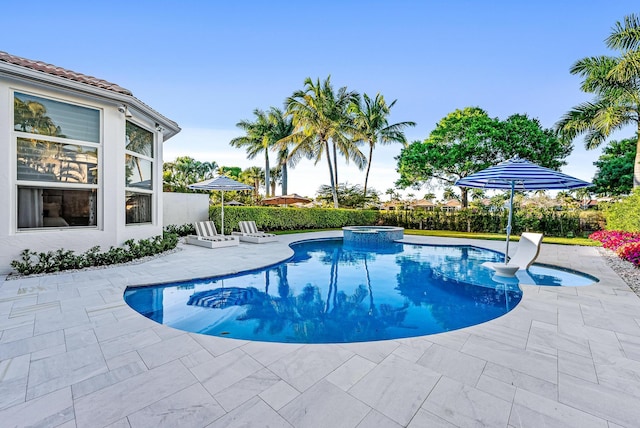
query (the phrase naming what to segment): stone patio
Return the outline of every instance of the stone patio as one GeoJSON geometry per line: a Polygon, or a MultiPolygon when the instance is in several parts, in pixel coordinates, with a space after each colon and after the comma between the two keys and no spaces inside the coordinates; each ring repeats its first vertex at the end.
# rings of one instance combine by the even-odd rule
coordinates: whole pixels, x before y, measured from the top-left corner
{"type": "MultiPolygon", "coordinates": [[[[408,339],[337,345],[306,345],[251,342],[186,333],[153,322],[130,309],[121,298],[125,287],[227,274],[276,263],[292,255],[288,242],[315,237],[341,236],[341,231],[279,236],[279,242],[213,249],[184,245],[176,252],[141,264],[0,282],[0,425],[47,427],[381,427],[637,427],[640,420],[640,300],[605,262],[596,248],[543,245],[539,261],[583,271],[601,279],[596,285],[580,287],[551,287],[523,286],[523,301],[506,316],[480,325],[451,332],[408,339]]],[[[419,243],[466,243],[502,251],[504,243],[408,236],[404,240],[419,243]]]]}

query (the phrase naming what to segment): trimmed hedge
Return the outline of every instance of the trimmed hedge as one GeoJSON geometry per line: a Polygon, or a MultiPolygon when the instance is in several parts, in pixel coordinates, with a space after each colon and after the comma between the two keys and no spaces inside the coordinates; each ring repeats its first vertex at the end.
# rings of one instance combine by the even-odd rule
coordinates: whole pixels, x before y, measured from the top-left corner
{"type": "MultiPolygon", "coordinates": [[[[464,232],[504,233],[507,222],[507,210],[495,212],[470,208],[452,212],[448,212],[437,209],[433,211],[415,210],[384,211],[370,210],[278,207],[259,207],[251,206],[241,207],[231,206],[225,208],[225,235],[238,229],[238,222],[244,220],[255,220],[258,229],[268,231],[340,228],[351,225],[384,225],[404,227],[410,229],[433,230],[444,230],[464,232]]],[[[567,237],[578,236],[587,236],[592,232],[603,227],[603,217],[599,212],[559,211],[551,209],[529,209],[516,209],[513,220],[512,234],[517,235],[527,231],[537,231],[549,236],[567,237]]],[[[220,232],[220,206],[211,206],[208,218],[214,221],[220,232]]]]}
{"type": "MultiPolygon", "coordinates": [[[[380,222],[386,225],[399,226],[411,229],[434,230],[443,230],[463,232],[494,233],[505,233],[508,217],[508,210],[494,212],[487,210],[469,208],[451,212],[435,209],[434,211],[416,210],[380,212],[380,222]]],[[[534,231],[541,232],[548,236],[566,237],[579,236],[587,237],[589,233],[602,228],[602,215],[596,212],[588,213],[576,211],[560,211],[536,208],[523,210],[519,209],[515,210],[512,222],[512,234],[517,235],[527,231],[534,231]]]]}
{"type": "MultiPolygon", "coordinates": [[[[372,210],[338,209],[308,208],[278,207],[253,207],[225,206],[224,211],[225,234],[229,234],[234,230],[239,230],[238,221],[249,220],[255,221],[258,229],[268,231],[287,230],[339,228],[350,225],[374,225],[378,220],[378,211],[372,210]]],[[[220,233],[220,206],[211,206],[208,217],[215,222],[220,233]]]]}

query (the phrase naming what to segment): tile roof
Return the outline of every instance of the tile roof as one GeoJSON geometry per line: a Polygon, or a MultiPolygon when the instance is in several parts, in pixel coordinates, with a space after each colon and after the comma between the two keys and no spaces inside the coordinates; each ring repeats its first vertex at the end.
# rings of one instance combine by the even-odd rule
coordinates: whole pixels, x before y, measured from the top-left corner
{"type": "Polygon", "coordinates": [[[100,88],[131,96],[133,95],[131,91],[111,82],[91,76],[69,70],[50,64],[40,61],[31,60],[13,55],[0,51],[0,61],[20,66],[34,70],[61,77],[100,88]]]}

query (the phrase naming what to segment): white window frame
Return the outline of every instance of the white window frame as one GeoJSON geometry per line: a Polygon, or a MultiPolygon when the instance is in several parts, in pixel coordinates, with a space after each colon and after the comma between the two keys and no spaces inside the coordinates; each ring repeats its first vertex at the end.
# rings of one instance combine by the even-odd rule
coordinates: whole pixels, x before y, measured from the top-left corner
{"type": "Polygon", "coordinates": [[[157,181],[156,177],[157,171],[156,165],[157,161],[156,157],[158,152],[157,142],[158,140],[157,133],[149,129],[148,127],[132,118],[127,118],[125,122],[124,151],[125,155],[123,162],[126,166],[126,155],[137,157],[137,158],[151,162],[151,178],[150,178],[152,187],[150,190],[137,187],[127,187],[125,179],[125,202],[127,192],[151,195],[151,222],[127,223],[126,218],[126,206],[125,209],[125,227],[131,227],[148,225],[152,225],[156,224],[157,218],[156,207],[157,197],[157,193],[156,185],[157,181]],[[146,131],[150,132],[153,138],[152,145],[153,157],[146,156],[137,152],[126,149],[126,122],[129,122],[141,128],[146,131]]]}
{"type": "Polygon", "coordinates": [[[19,88],[10,88],[10,99],[14,101],[16,92],[50,100],[96,110],[99,112],[99,143],[23,132],[15,129],[14,106],[10,108],[11,139],[12,185],[14,192],[14,203],[13,216],[15,220],[13,229],[17,233],[69,230],[88,229],[94,229],[101,230],[103,215],[102,193],[103,171],[103,143],[104,135],[103,131],[104,115],[103,109],[92,105],[88,105],[73,101],[69,99],[58,98],[41,93],[37,93],[19,88]],[[95,184],[71,183],[47,181],[19,180],[17,168],[17,146],[18,138],[33,139],[49,141],[56,143],[75,145],[97,148],[97,172],[98,182],[95,184]],[[51,227],[18,228],[18,187],[25,187],[43,189],[88,190],[96,190],[96,225],[85,226],[51,227]]]}

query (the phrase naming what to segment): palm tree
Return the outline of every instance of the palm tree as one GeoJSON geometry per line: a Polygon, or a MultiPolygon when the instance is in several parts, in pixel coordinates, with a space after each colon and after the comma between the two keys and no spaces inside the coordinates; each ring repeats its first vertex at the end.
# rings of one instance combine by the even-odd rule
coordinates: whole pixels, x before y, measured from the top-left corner
{"type": "Polygon", "coordinates": [[[286,100],[287,114],[291,116],[295,131],[291,136],[280,140],[284,143],[291,142],[295,144],[289,155],[290,162],[294,165],[304,156],[314,160],[316,165],[325,155],[327,160],[333,197],[334,207],[338,208],[337,183],[335,169],[336,153],[338,144],[341,152],[349,158],[353,159],[359,155],[348,152],[354,148],[347,144],[350,127],[348,107],[358,100],[358,94],[343,87],[339,89],[336,93],[331,85],[329,76],[322,84],[318,78],[315,83],[309,77],[304,80],[304,90],[298,90],[286,100]],[[330,147],[330,141],[334,146],[330,147]],[[332,152],[334,156],[332,161],[332,152]]]}
{"type": "Polygon", "coordinates": [[[406,148],[407,141],[402,129],[409,126],[415,126],[417,123],[409,121],[401,122],[390,125],[388,119],[391,109],[395,104],[397,100],[395,100],[388,105],[381,94],[378,92],[373,100],[366,94],[363,95],[362,103],[354,104],[351,109],[355,114],[354,122],[355,122],[356,139],[363,141],[369,145],[369,153],[366,170],[364,186],[364,197],[366,198],[368,178],[369,176],[373,151],[377,143],[383,144],[389,144],[395,142],[403,144],[406,148]]]}
{"type": "Polygon", "coordinates": [[[636,14],[625,16],[623,23],[617,22],[606,41],[607,47],[620,51],[620,57],[603,56],[583,58],[575,63],[569,71],[573,74],[580,75],[584,79],[580,88],[585,92],[595,94],[595,100],[578,105],[564,115],[555,127],[561,136],[571,139],[584,133],[586,149],[592,149],[600,145],[615,131],[632,124],[636,125],[638,132],[634,170],[634,187],[640,186],[640,19],[636,14]]]}
{"type": "Polygon", "coordinates": [[[282,179],[282,170],[280,166],[275,166],[277,167],[272,168],[270,172],[271,182],[271,194],[275,196],[277,185],[281,183],[282,179]]]}
{"type": "Polygon", "coordinates": [[[256,203],[258,199],[259,193],[259,188],[261,183],[264,176],[263,171],[260,167],[255,166],[245,169],[242,173],[243,182],[245,181],[253,186],[253,202],[256,203]]]}
{"type": "Polygon", "coordinates": [[[457,199],[459,197],[458,196],[453,189],[454,188],[449,187],[445,187],[443,190],[443,198],[445,201],[457,199]]]}
{"type": "Polygon", "coordinates": [[[256,118],[254,122],[243,120],[235,125],[243,130],[247,133],[243,136],[234,138],[230,141],[230,145],[237,148],[246,147],[247,159],[254,159],[259,153],[264,153],[265,159],[265,187],[266,196],[269,196],[270,184],[270,178],[269,173],[270,169],[269,162],[269,152],[272,147],[274,142],[271,137],[271,124],[268,114],[259,109],[255,109],[253,113],[256,118]]]}
{"type": "Polygon", "coordinates": [[[275,149],[277,153],[278,168],[280,171],[281,176],[282,194],[288,194],[288,175],[287,164],[289,160],[289,143],[281,141],[293,135],[295,129],[291,117],[286,115],[279,109],[275,107],[271,107],[268,116],[271,123],[271,139],[273,140],[275,149]]]}
{"type": "Polygon", "coordinates": [[[188,185],[209,179],[214,177],[217,166],[216,161],[208,162],[204,162],[198,161],[188,156],[177,157],[174,162],[165,162],[163,165],[163,186],[165,191],[180,192],[185,193],[196,192],[188,188],[188,185]]]}

